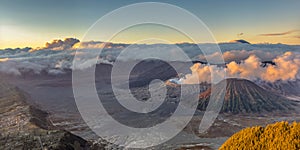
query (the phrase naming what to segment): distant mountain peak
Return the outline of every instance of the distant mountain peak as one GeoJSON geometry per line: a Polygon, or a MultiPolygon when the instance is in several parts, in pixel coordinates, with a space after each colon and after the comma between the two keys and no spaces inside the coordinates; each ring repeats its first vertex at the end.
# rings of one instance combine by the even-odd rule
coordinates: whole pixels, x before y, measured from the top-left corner
{"type": "Polygon", "coordinates": [[[251,43],[247,41],[242,39],[237,39],[239,40],[232,40],[228,42],[233,43],[238,43],[251,44],[251,43]]]}

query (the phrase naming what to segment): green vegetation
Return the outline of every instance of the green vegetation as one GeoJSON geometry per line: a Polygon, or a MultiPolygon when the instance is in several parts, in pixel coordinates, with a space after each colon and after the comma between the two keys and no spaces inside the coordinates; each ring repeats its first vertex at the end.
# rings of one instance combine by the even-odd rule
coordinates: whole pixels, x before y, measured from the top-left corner
{"type": "Polygon", "coordinates": [[[276,150],[280,149],[289,150],[295,150],[300,149],[300,123],[295,122],[291,124],[287,122],[279,122],[277,123],[268,125],[264,128],[259,126],[247,128],[242,130],[231,137],[222,145],[220,149],[223,150],[234,150],[241,149],[246,150],[244,149],[253,150],[261,149],[276,150]]]}

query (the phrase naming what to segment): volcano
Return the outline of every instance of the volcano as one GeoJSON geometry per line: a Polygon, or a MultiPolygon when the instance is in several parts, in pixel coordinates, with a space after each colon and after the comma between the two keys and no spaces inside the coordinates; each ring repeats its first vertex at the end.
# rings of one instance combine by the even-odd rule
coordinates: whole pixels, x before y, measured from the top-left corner
{"type": "MultiPolygon", "coordinates": [[[[286,112],[294,109],[293,107],[297,103],[282,96],[272,92],[264,89],[252,82],[244,79],[231,78],[222,81],[214,86],[214,90],[216,93],[220,93],[224,92],[224,88],[218,88],[226,82],[226,88],[223,105],[222,106],[221,113],[235,113],[233,114],[242,113],[258,113],[263,112],[282,111],[286,112]]],[[[199,102],[198,109],[204,111],[206,108],[210,99],[212,89],[211,88],[200,94],[199,98],[199,102]]],[[[216,100],[215,98],[210,100],[216,100]]]]}

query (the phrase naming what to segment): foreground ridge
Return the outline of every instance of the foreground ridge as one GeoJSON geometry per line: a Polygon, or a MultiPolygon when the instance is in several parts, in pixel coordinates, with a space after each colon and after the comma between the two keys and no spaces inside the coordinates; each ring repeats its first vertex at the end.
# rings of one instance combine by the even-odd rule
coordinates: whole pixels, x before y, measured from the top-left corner
{"type": "Polygon", "coordinates": [[[67,131],[58,129],[52,125],[48,119],[48,113],[45,112],[35,107],[30,105],[25,102],[25,95],[17,88],[5,83],[2,81],[0,81],[0,149],[70,149],[99,149],[101,145],[96,145],[81,138],[67,131]]]}
{"type": "Polygon", "coordinates": [[[265,127],[258,126],[247,128],[246,128],[235,134],[231,137],[222,145],[220,149],[222,150],[241,149],[284,149],[295,150],[300,149],[300,123],[295,122],[291,124],[288,123],[283,121],[268,125],[265,127]]]}

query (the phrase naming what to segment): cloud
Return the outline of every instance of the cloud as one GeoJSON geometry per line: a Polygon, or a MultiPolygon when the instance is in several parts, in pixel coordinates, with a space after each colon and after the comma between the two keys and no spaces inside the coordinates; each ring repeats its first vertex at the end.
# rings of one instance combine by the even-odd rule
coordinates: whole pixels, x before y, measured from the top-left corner
{"type": "Polygon", "coordinates": [[[240,33],[238,33],[237,36],[239,38],[245,34],[242,32],[240,33]]]}
{"type": "MultiPolygon", "coordinates": [[[[64,73],[68,70],[77,69],[83,70],[94,65],[94,62],[101,63],[107,63],[112,64],[124,49],[130,47],[131,51],[121,59],[125,61],[130,60],[139,60],[146,56],[155,56],[159,54],[167,60],[178,60],[183,55],[176,51],[177,47],[183,50],[185,54],[195,60],[207,61],[206,59],[214,60],[221,54],[217,53],[208,53],[205,57],[196,44],[183,43],[174,45],[170,44],[136,44],[132,45],[119,43],[106,43],[104,47],[103,42],[96,41],[80,42],[76,39],[68,38],[63,40],[55,40],[47,44],[42,48],[31,50],[27,48],[8,49],[0,50],[0,72],[10,74],[21,75],[27,72],[38,74],[42,72],[54,75],[64,73]],[[73,65],[74,54],[81,56],[76,60],[81,64],[74,68],[73,65]],[[98,54],[98,48],[103,48],[102,53],[98,54]],[[95,59],[95,55],[100,57],[95,59]]],[[[191,67],[191,74],[187,74],[184,80],[179,82],[192,83],[197,82],[197,74],[201,75],[200,81],[203,82],[207,81],[210,82],[210,72],[214,71],[216,76],[221,76],[225,68],[230,77],[243,77],[252,80],[258,78],[272,82],[279,79],[286,80],[293,80],[296,74],[300,77],[298,68],[299,66],[299,53],[300,46],[279,44],[254,44],[232,43],[223,43],[219,45],[223,53],[224,60],[228,64],[226,68],[213,65],[209,65],[196,64],[191,67]],[[261,61],[272,61],[276,63],[276,66],[267,66],[264,68],[260,67],[261,61]]],[[[213,44],[201,44],[201,46],[209,49],[214,48],[213,44]]]]}
{"type": "Polygon", "coordinates": [[[72,48],[75,49],[122,49],[130,45],[131,44],[115,43],[108,42],[94,41],[89,41],[85,42],[79,42],[75,44],[74,44],[72,48]]]}
{"type": "Polygon", "coordinates": [[[0,58],[0,62],[5,62],[9,60],[9,58],[0,58]]]}
{"type": "Polygon", "coordinates": [[[100,63],[108,63],[106,64],[112,63],[106,60],[106,57],[100,57],[95,61],[95,57],[93,53],[98,51],[85,49],[79,50],[77,52],[78,55],[80,55],[78,61],[80,64],[77,68],[73,68],[73,61],[76,51],[62,50],[57,51],[57,50],[46,49],[44,50],[40,50],[14,53],[8,52],[3,52],[7,55],[0,55],[0,72],[8,74],[19,75],[29,73],[38,74],[42,73],[47,73],[53,75],[63,74],[68,70],[75,69],[79,69],[81,70],[94,66],[96,61],[98,65],[100,63]]]}
{"type": "Polygon", "coordinates": [[[289,30],[291,31],[277,33],[273,33],[261,34],[258,35],[262,36],[281,36],[291,34],[297,32],[299,32],[300,30],[289,30]]]}
{"type": "Polygon", "coordinates": [[[287,52],[281,56],[278,57],[273,60],[276,64],[276,66],[271,66],[273,65],[268,66],[263,73],[261,78],[265,80],[273,82],[277,80],[282,80],[284,81],[289,80],[293,80],[299,77],[300,58],[300,55],[292,52],[287,52]]]}
{"type": "Polygon", "coordinates": [[[272,60],[277,65],[268,65],[263,68],[261,64],[262,60],[255,55],[250,55],[247,59],[243,60],[239,63],[233,61],[227,64],[226,67],[218,67],[214,65],[195,64],[190,68],[192,73],[187,75],[183,78],[180,79],[181,83],[186,84],[192,84],[204,82],[211,82],[211,74],[215,75],[220,76],[222,72],[226,72],[226,78],[244,78],[250,80],[262,80],[270,82],[274,82],[279,80],[284,81],[295,80],[300,78],[300,70],[299,72],[300,64],[300,53],[294,52],[285,52],[285,53],[276,57],[272,60]]]}
{"type": "Polygon", "coordinates": [[[79,42],[75,44],[74,44],[72,48],[76,49],[80,49],[91,48],[91,49],[98,48],[104,48],[105,43],[98,41],[91,41],[89,42],[79,42]]]}
{"type": "Polygon", "coordinates": [[[45,50],[49,49],[54,50],[67,50],[73,47],[73,45],[81,41],[77,40],[79,39],[73,38],[65,38],[64,40],[58,39],[56,39],[50,42],[47,42],[44,47],[33,49],[32,48],[31,53],[32,51],[41,50],[45,50]]]}
{"type": "Polygon", "coordinates": [[[238,64],[235,62],[234,61],[227,64],[226,72],[228,77],[246,78],[252,80],[258,78],[259,78],[260,74],[262,73],[263,69],[260,65],[261,63],[261,61],[257,56],[253,55],[252,55],[247,58],[247,59],[243,61],[239,64],[238,64]]]}
{"type": "Polygon", "coordinates": [[[44,66],[40,64],[31,62],[29,61],[22,61],[22,63],[20,63],[17,61],[12,60],[8,60],[4,62],[1,62],[0,69],[0,71],[8,74],[19,75],[21,75],[23,71],[24,72],[33,72],[34,74],[38,74],[43,70],[44,66]]]}
{"type": "Polygon", "coordinates": [[[245,34],[241,32],[242,33],[238,33],[237,36],[241,36],[245,34]]]}
{"type": "Polygon", "coordinates": [[[212,77],[211,71],[212,73],[213,71],[214,78],[217,79],[212,82],[217,83],[221,80],[217,80],[219,79],[223,79],[221,78],[224,77],[224,68],[220,67],[219,67],[216,65],[206,65],[198,63],[197,63],[190,67],[190,69],[192,73],[190,74],[185,75],[182,79],[181,77],[178,82],[184,84],[196,84],[205,82],[207,83],[211,83],[212,77]]]}
{"type": "MultiPolygon", "coordinates": [[[[283,54],[285,52],[278,51],[270,52],[272,51],[254,50],[249,50],[251,51],[243,50],[230,50],[232,51],[227,51],[222,54],[223,56],[224,61],[228,63],[233,61],[237,62],[241,62],[243,60],[247,59],[249,56],[254,55],[261,59],[263,61],[270,61],[279,55],[283,54]]],[[[215,53],[208,55],[204,55],[202,54],[197,57],[202,61],[204,61],[207,59],[213,60],[218,58],[219,57],[219,53],[215,53]]]]}

